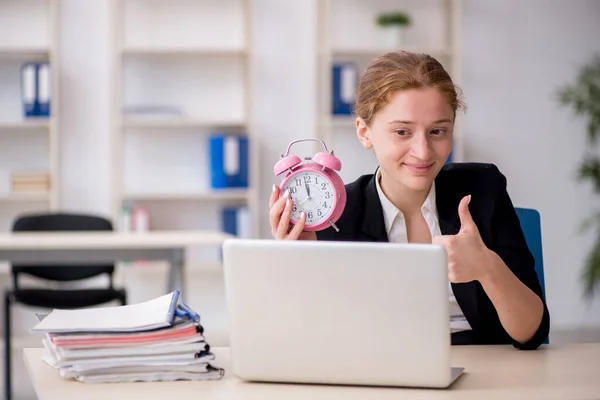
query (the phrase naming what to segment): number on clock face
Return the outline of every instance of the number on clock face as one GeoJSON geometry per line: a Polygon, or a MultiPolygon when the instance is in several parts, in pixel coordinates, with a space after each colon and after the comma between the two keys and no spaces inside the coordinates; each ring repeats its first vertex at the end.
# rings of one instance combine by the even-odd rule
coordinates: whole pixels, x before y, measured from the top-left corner
{"type": "Polygon", "coordinates": [[[319,174],[314,172],[306,171],[298,174],[288,181],[282,189],[283,191],[288,190],[294,203],[291,219],[295,221],[299,220],[302,211],[306,212],[306,224],[310,225],[321,223],[331,214],[334,201],[334,192],[330,181],[319,174]]]}

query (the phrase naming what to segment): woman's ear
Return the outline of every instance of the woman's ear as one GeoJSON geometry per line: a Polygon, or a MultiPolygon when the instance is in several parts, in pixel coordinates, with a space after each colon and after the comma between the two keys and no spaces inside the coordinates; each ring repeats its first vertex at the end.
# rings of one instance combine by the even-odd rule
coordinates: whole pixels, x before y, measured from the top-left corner
{"type": "Polygon", "coordinates": [[[370,135],[370,129],[362,118],[358,117],[356,120],[356,130],[358,138],[361,143],[366,149],[370,149],[373,147],[371,142],[370,135]]]}

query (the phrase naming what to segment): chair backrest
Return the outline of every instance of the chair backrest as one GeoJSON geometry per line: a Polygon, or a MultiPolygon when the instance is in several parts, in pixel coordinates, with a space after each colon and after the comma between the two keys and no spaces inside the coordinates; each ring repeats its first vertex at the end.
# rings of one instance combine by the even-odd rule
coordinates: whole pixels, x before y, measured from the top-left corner
{"type": "MultiPolygon", "coordinates": [[[[23,215],[19,217],[13,222],[12,232],[41,232],[64,231],[113,231],[112,223],[107,219],[95,216],[79,214],[61,213],[46,213],[42,214],[35,214],[23,215]]],[[[111,278],[114,271],[114,264],[101,264],[103,265],[92,264],[60,266],[45,266],[14,263],[12,267],[13,278],[15,289],[18,289],[18,274],[24,273],[44,279],[58,281],[71,281],[85,279],[103,274],[108,274],[111,278]]]]}
{"type": "Polygon", "coordinates": [[[538,277],[544,298],[545,300],[545,284],[543,260],[541,225],[541,220],[539,212],[533,209],[523,208],[515,208],[529,249],[532,253],[535,261],[534,267],[538,277]]]}
{"type": "MultiPolygon", "coordinates": [[[[525,208],[515,208],[518,217],[528,246],[534,258],[534,268],[538,276],[544,300],[546,299],[545,290],[545,284],[543,260],[541,225],[541,218],[539,213],[537,210],[525,208]]],[[[549,344],[549,336],[544,341],[545,344],[549,344]]]]}

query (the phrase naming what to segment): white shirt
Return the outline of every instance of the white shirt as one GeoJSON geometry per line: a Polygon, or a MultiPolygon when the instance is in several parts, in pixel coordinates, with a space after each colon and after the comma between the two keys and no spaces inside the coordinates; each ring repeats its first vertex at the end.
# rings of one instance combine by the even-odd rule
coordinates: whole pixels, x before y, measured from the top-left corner
{"type": "MultiPolygon", "coordinates": [[[[384,194],[380,185],[381,171],[378,167],[376,174],[376,185],[383,212],[385,227],[389,242],[400,243],[408,243],[408,238],[405,220],[403,214],[384,194]]],[[[436,204],[435,183],[433,183],[429,193],[421,208],[422,214],[429,228],[432,238],[441,234],[436,204]]],[[[448,282],[449,294],[450,316],[450,324],[451,332],[463,331],[472,329],[456,300],[451,287],[450,282],[448,282]]]]}

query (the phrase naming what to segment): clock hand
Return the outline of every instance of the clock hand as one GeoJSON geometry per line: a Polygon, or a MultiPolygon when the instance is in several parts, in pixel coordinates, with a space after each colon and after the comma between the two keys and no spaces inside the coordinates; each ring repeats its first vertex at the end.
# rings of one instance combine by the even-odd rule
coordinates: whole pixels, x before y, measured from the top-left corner
{"type": "Polygon", "coordinates": [[[311,198],[310,193],[310,189],[308,184],[306,183],[308,182],[305,182],[305,186],[307,194],[309,199],[311,198]]]}

